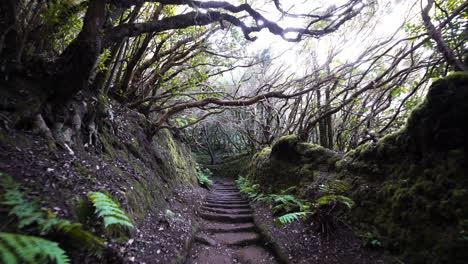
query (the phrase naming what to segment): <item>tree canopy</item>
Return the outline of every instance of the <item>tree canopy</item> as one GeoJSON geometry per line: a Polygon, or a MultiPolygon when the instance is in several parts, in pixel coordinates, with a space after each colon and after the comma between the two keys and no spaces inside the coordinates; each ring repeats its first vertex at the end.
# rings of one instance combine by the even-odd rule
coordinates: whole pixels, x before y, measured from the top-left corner
{"type": "Polygon", "coordinates": [[[464,62],[466,31],[467,3],[461,0],[439,1],[408,1],[364,0],[299,2],[273,1],[109,0],[7,0],[0,3],[0,63],[1,85],[19,94],[24,93],[28,100],[3,106],[16,113],[15,123],[33,122],[47,125],[66,122],[67,106],[80,95],[87,104],[87,122],[101,122],[107,115],[106,98],[112,98],[148,117],[152,124],[148,131],[149,137],[161,128],[182,129],[201,147],[201,133],[217,133],[223,144],[232,151],[246,147],[257,148],[272,142],[281,135],[296,133],[303,139],[334,149],[344,151],[380,137],[401,127],[410,110],[420,102],[431,79],[447,75],[451,71],[467,71],[464,62]],[[381,22],[399,13],[403,14],[396,23],[402,23],[388,31],[389,22],[381,22]],[[288,65],[286,56],[293,57],[293,63],[288,65]],[[282,44],[289,51],[279,51],[282,44]],[[255,46],[258,41],[265,47],[255,46]]]}

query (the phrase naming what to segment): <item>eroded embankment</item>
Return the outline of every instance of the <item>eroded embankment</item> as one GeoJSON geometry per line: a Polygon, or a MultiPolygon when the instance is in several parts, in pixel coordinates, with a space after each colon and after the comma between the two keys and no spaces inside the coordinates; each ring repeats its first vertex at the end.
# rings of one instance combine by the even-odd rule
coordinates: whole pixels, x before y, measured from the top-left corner
{"type": "MultiPolygon", "coordinates": [[[[101,220],[93,217],[93,210],[86,210],[87,193],[95,191],[102,191],[108,194],[119,203],[136,227],[126,239],[108,240],[110,255],[95,257],[92,253],[68,244],[83,245],[84,241],[67,241],[60,238],[60,234],[44,235],[46,239],[57,241],[74,263],[171,263],[184,261],[190,243],[195,232],[195,211],[204,197],[206,191],[198,187],[196,175],[190,149],[165,129],[159,131],[153,138],[149,139],[145,132],[148,122],[144,117],[136,112],[120,107],[114,107],[111,114],[113,118],[107,119],[99,130],[97,135],[90,135],[91,131],[82,128],[78,134],[67,134],[66,147],[52,148],[44,138],[29,132],[12,129],[0,129],[0,172],[10,175],[27,193],[27,199],[40,201],[39,207],[55,216],[84,224],[83,229],[90,231],[97,235],[105,236],[101,220]]],[[[42,236],[32,225],[27,228],[17,228],[17,219],[7,215],[9,208],[2,205],[0,221],[1,232],[16,233],[42,236]]],[[[62,130],[69,131],[67,122],[62,130]]],[[[4,191],[0,186],[0,195],[4,191]]]]}

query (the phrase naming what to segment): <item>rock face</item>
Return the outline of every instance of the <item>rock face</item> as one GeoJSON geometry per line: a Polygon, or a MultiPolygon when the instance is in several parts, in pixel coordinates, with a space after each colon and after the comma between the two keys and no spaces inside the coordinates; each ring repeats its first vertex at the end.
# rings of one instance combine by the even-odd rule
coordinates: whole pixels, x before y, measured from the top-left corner
{"type": "Polygon", "coordinates": [[[282,137],[271,149],[265,149],[256,154],[250,168],[250,176],[258,183],[270,185],[267,189],[284,188],[295,185],[305,188],[316,183],[321,176],[340,180],[348,185],[349,190],[346,194],[357,203],[351,214],[352,222],[365,230],[376,229],[377,235],[386,247],[409,263],[465,263],[468,259],[468,201],[468,152],[468,75],[464,73],[455,73],[448,77],[434,82],[424,102],[413,111],[405,127],[398,132],[387,136],[374,144],[367,144],[349,152],[342,158],[320,147],[298,142],[294,136],[282,137]]]}

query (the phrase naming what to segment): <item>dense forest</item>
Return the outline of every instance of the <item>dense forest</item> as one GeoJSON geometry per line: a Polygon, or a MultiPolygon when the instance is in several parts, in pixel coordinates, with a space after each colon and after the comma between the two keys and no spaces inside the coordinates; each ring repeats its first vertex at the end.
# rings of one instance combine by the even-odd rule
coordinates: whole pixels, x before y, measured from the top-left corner
{"type": "Polygon", "coordinates": [[[74,0],[0,0],[0,263],[410,263],[468,263],[468,230],[468,125],[468,2],[461,0],[318,0],[314,1],[74,0]]]}

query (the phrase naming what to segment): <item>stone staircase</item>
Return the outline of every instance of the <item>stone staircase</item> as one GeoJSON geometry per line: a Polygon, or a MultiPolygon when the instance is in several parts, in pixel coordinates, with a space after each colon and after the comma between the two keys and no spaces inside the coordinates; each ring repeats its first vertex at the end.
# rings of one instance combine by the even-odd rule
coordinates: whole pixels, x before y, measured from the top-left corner
{"type": "Polygon", "coordinates": [[[196,241],[188,257],[187,264],[224,264],[239,263],[243,264],[278,263],[270,251],[263,246],[263,242],[260,235],[256,230],[250,205],[241,195],[236,185],[231,181],[216,181],[200,210],[200,215],[203,220],[201,230],[196,237],[196,241]]]}

